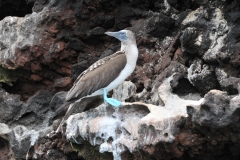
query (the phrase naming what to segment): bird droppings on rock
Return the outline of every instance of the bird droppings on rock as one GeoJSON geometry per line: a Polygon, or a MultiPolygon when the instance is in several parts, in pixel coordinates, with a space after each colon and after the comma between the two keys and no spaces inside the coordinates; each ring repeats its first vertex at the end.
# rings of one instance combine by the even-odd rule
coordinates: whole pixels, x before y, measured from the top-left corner
{"type": "MultiPolygon", "coordinates": [[[[81,145],[84,141],[88,140],[92,146],[99,146],[99,152],[112,152],[115,160],[121,159],[121,154],[127,150],[132,153],[132,152],[143,149],[142,147],[146,145],[155,145],[158,143],[172,143],[175,139],[175,135],[178,134],[178,130],[177,123],[179,126],[182,122],[182,118],[188,117],[187,113],[186,106],[191,105],[201,105],[203,98],[198,101],[186,100],[181,99],[176,95],[171,93],[171,88],[170,84],[174,76],[172,76],[164,81],[162,85],[159,88],[159,97],[163,100],[164,106],[157,106],[150,104],[146,104],[141,102],[125,103],[120,108],[110,109],[108,105],[104,104],[93,110],[73,115],[67,120],[66,136],[71,142],[81,145]]],[[[119,95],[123,101],[136,94],[136,90],[127,83],[125,83],[114,90],[114,95],[119,95]],[[126,97],[126,95],[120,96],[123,93],[132,93],[126,97]]]]}

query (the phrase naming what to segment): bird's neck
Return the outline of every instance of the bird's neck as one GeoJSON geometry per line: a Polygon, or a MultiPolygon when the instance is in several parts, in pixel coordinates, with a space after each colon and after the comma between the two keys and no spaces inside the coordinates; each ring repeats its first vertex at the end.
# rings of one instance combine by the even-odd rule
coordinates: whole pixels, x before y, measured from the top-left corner
{"type": "Polygon", "coordinates": [[[124,51],[126,48],[128,46],[122,43],[121,44],[121,49],[119,50],[124,51]]]}
{"type": "Polygon", "coordinates": [[[138,50],[136,44],[132,44],[134,43],[126,45],[122,43],[121,44],[121,52],[122,50],[125,54],[127,59],[127,64],[132,65],[134,65],[135,67],[136,63],[138,56],[138,50]]]}

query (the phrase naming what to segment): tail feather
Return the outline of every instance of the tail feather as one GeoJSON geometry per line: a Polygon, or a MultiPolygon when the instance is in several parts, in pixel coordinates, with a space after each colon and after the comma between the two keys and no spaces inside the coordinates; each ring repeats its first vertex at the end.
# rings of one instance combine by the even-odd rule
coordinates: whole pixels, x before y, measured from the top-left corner
{"type": "Polygon", "coordinates": [[[69,101],[65,101],[61,106],[56,109],[54,118],[52,119],[59,119],[57,118],[63,117],[63,118],[56,132],[60,132],[60,130],[65,121],[69,118],[70,115],[77,111],[78,112],[82,112],[86,109],[94,108],[100,105],[103,101],[103,97],[101,96],[94,96],[92,97],[87,97],[89,98],[83,97],[81,98],[77,100],[78,99],[73,99],[69,101]],[[81,102],[81,107],[79,107],[79,106],[81,102]]]}
{"type": "Polygon", "coordinates": [[[64,123],[72,113],[75,109],[76,111],[76,106],[78,106],[73,104],[75,103],[71,104],[68,108],[67,112],[63,118],[56,131],[57,133],[60,132],[61,132],[62,125],[64,124],[64,123]]]}
{"type": "Polygon", "coordinates": [[[70,104],[64,107],[68,107],[68,109],[60,124],[59,123],[59,127],[57,128],[56,132],[60,132],[60,130],[65,121],[66,121],[73,112],[75,112],[79,103],[80,102],[75,102],[77,103],[67,103],[70,104]]]}

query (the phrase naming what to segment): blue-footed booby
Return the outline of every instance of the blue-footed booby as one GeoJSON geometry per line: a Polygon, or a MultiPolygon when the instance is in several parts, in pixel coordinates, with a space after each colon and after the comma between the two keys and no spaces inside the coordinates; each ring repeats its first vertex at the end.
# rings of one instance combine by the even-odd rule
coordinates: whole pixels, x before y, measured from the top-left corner
{"type": "MultiPolygon", "coordinates": [[[[129,30],[122,30],[117,32],[105,32],[105,34],[116,38],[121,41],[121,50],[111,55],[99,60],[93,64],[86,70],[80,74],[67,94],[65,102],[66,100],[67,105],[71,104],[60,125],[61,126],[64,121],[68,118],[75,109],[76,105],[70,103],[81,101],[82,98],[90,97],[99,95],[103,95],[104,100],[110,104],[116,107],[121,105],[121,102],[115,99],[106,97],[108,92],[115,88],[119,85],[134,71],[136,64],[138,56],[138,49],[136,44],[136,40],[133,32],[129,30]]],[[[62,108],[60,107],[57,112],[62,108]]],[[[58,128],[57,132],[60,129],[58,128]]]]}

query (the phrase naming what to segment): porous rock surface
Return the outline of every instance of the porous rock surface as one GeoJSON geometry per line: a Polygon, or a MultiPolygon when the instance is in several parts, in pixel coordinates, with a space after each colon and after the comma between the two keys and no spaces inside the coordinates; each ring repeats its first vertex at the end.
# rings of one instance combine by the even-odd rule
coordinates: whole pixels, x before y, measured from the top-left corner
{"type": "Polygon", "coordinates": [[[106,160],[131,159],[236,159],[240,159],[240,95],[240,53],[239,35],[240,21],[239,0],[224,1],[192,0],[181,1],[167,0],[148,1],[90,0],[72,1],[66,0],[30,0],[32,1],[6,2],[0,1],[0,6],[2,19],[0,23],[0,128],[0,159],[55,159],[102,159],[106,160]],[[61,133],[52,132],[57,126],[60,120],[52,121],[54,111],[64,100],[64,96],[78,75],[94,62],[117,51],[120,46],[119,41],[103,34],[107,31],[121,30],[126,28],[135,32],[139,52],[139,56],[136,69],[126,82],[113,91],[112,96],[122,101],[124,106],[116,108],[103,103],[101,99],[88,99],[78,104],[79,112],[71,116],[63,127],[61,133]],[[23,17],[22,6],[26,4],[26,8],[32,7],[32,12],[23,17]],[[5,6],[11,6],[16,13],[22,13],[11,17],[10,9],[5,6]]]}

